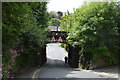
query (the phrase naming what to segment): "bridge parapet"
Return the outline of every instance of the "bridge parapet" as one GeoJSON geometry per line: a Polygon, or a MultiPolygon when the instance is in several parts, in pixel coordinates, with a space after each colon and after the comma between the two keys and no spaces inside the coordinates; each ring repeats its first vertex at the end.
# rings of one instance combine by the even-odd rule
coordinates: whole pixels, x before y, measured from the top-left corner
{"type": "Polygon", "coordinates": [[[51,42],[57,42],[66,43],[66,39],[67,35],[65,31],[51,31],[50,34],[50,38],[51,42]]]}

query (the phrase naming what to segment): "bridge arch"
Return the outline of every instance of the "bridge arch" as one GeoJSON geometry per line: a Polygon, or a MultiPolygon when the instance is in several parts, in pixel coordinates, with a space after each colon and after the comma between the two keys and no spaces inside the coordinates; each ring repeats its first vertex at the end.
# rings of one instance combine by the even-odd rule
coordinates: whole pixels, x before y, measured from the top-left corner
{"type": "Polygon", "coordinates": [[[79,65],[78,66],[79,62],[79,51],[80,47],[78,46],[73,46],[69,44],[68,43],[66,39],[67,35],[68,34],[64,31],[51,31],[50,34],[50,38],[49,36],[50,40],[50,43],[62,43],[66,45],[66,50],[68,53],[68,65],[69,63],[70,67],[77,68],[79,65]],[[59,41],[60,37],[62,40],[63,41],[59,41]]]}

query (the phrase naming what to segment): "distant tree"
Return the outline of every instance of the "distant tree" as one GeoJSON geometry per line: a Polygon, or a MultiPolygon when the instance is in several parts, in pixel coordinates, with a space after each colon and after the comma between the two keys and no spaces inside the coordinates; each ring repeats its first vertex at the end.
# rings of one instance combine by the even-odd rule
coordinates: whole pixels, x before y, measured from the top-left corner
{"type": "Polygon", "coordinates": [[[60,26],[60,20],[56,18],[51,18],[49,22],[49,26],[60,26]]]}
{"type": "Polygon", "coordinates": [[[57,13],[58,15],[59,20],[63,15],[64,14],[60,11],[58,11],[57,13]]]}
{"type": "Polygon", "coordinates": [[[53,11],[49,12],[49,19],[54,18],[58,18],[58,16],[57,12],[53,11]]]}
{"type": "Polygon", "coordinates": [[[60,19],[63,15],[64,14],[60,11],[56,12],[55,11],[51,11],[49,14],[49,25],[52,26],[60,26],[60,19]]]}

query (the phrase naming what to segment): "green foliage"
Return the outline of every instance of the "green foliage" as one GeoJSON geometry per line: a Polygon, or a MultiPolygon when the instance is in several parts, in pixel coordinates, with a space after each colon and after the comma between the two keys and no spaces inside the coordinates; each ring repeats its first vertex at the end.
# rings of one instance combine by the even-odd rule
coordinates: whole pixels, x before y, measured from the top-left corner
{"type": "Polygon", "coordinates": [[[3,5],[2,10],[2,22],[3,20],[2,27],[2,38],[3,44],[2,48],[3,54],[3,65],[4,63],[3,69],[3,73],[4,73],[3,77],[5,78],[9,78],[13,76],[20,68],[24,67],[28,67],[32,65],[35,65],[37,55],[39,55],[36,53],[40,52],[40,48],[44,47],[48,41],[47,35],[48,36],[47,32],[45,28],[47,27],[47,21],[48,21],[46,9],[46,2],[36,3],[25,3],[19,2],[21,3],[14,3],[16,2],[10,3],[5,2],[1,5],[3,5]],[[10,70],[11,73],[7,73],[4,71],[9,71],[9,70],[7,66],[11,65],[12,67],[12,63],[13,59],[15,60],[15,62],[12,70],[10,70]],[[20,54],[20,56],[14,58],[13,56],[10,51],[10,50],[14,50],[15,48],[16,54],[20,54]]]}
{"type": "MultiPolygon", "coordinates": [[[[32,3],[33,7],[33,12],[35,16],[38,23],[38,25],[40,28],[44,28],[48,27],[47,22],[49,20],[48,16],[49,18],[48,13],[46,10],[47,10],[46,6],[47,8],[47,2],[42,2],[40,3],[36,3],[37,6],[33,6],[36,4],[34,3],[32,3]]],[[[30,5],[31,5],[31,4],[30,3],[30,5]]]]}
{"type": "Polygon", "coordinates": [[[64,14],[60,11],[56,12],[54,11],[52,11],[48,13],[49,20],[48,25],[51,26],[60,26],[60,20],[63,15],[64,14]]]}
{"type": "Polygon", "coordinates": [[[59,26],[60,24],[60,20],[56,18],[51,18],[48,23],[50,27],[51,26],[59,26]]]}
{"type": "Polygon", "coordinates": [[[65,49],[66,51],[66,44],[63,44],[63,43],[59,46],[65,49]]]}
{"type": "Polygon", "coordinates": [[[85,4],[80,8],[76,9],[76,10],[73,14],[69,14],[69,13],[62,17],[61,23],[61,27],[63,27],[63,31],[64,30],[68,32],[68,36],[67,38],[68,42],[72,45],[80,45],[78,46],[82,47],[82,54],[87,53],[85,52],[93,53],[93,60],[97,60],[99,57],[99,59],[103,59],[111,64],[118,64],[118,58],[116,57],[120,56],[119,52],[120,48],[118,45],[119,43],[119,32],[120,14],[120,9],[117,5],[117,3],[111,2],[90,2],[92,3],[85,4]]]}
{"type": "Polygon", "coordinates": [[[57,12],[53,11],[52,11],[48,13],[49,15],[49,19],[56,18],[58,18],[58,16],[57,12]]]}

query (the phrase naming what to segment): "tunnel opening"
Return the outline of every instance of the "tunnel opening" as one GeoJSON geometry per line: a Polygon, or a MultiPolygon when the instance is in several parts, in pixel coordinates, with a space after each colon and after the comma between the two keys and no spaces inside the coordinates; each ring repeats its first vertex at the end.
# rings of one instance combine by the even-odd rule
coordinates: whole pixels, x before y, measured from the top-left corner
{"type": "Polygon", "coordinates": [[[67,35],[67,32],[63,31],[51,31],[49,36],[50,40],[50,43],[46,44],[46,57],[49,61],[50,57],[52,60],[60,60],[65,62],[63,63],[67,63],[70,67],[74,68],[78,68],[79,62],[79,55],[80,47],[76,46],[74,46],[70,45],[66,39],[67,35]],[[68,62],[65,61],[66,59],[67,61],[68,62]],[[64,53],[64,57],[63,55],[64,53]],[[61,56],[63,57],[60,57],[61,56]]]}
{"type": "Polygon", "coordinates": [[[48,66],[54,67],[52,66],[57,67],[67,67],[65,66],[69,64],[65,63],[65,57],[68,57],[68,52],[63,48],[60,46],[64,43],[48,43],[46,46],[46,54],[47,62],[46,63],[50,65],[48,66]]]}

